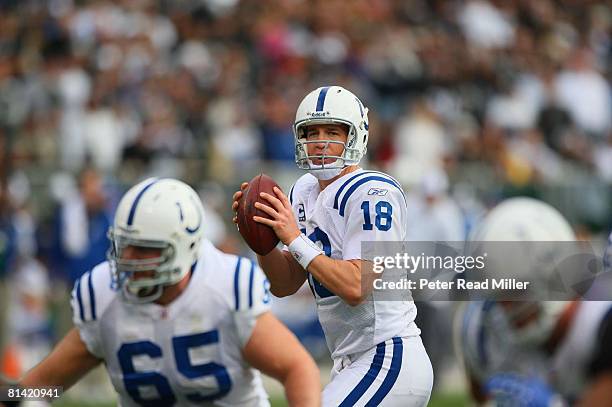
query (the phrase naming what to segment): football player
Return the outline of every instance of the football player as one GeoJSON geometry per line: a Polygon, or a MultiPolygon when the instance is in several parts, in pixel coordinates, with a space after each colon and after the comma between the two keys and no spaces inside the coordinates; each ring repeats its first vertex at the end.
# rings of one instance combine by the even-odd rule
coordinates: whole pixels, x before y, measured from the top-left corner
{"type": "Polygon", "coordinates": [[[20,387],[63,386],[66,390],[95,366],[104,363],[122,406],[202,406],[269,406],[268,397],[263,387],[258,369],[282,382],[290,405],[317,406],[320,402],[320,385],[318,367],[296,339],[269,311],[268,283],[260,269],[250,260],[222,253],[204,238],[206,225],[202,203],[194,190],[184,183],[173,179],[148,179],[131,188],[120,201],[109,236],[112,246],[107,261],[97,266],[77,280],[72,295],[74,327],[47,357],[20,380],[20,387]]]}
{"type": "MultiPolygon", "coordinates": [[[[280,297],[294,294],[307,280],[315,298],[318,314],[334,364],[330,382],[323,391],[322,400],[324,406],[419,406],[427,404],[433,383],[433,374],[430,361],[421,341],[419,329],[414,322],[417,309],[412,301],[373,301],[372,288],[367,282],[363,284],[361,242],[366,241],[404,241],[406,237],[406,202],[404,193],[396,180],[384,173],[364,170],[357,165],[365,154],[368,140],[368,110],[354,94],[340,86],[325,86],[310,92],[301,102],[297,110],[294,128],[296,162],[298,167],[307,171],[292,187],[288,197],[276,187],[274,196],[262,192],[267,204],[256,202],[256,206],[272,218],[254,217],[255,221],[272,227],[278,237],[286,246],[283,250],[275,249],[266,256],[258,256],[259,263],[270,280],[272,293],[280,297]]],[[[234,196],[234,212],[243,193],[239,190],[234,196]]],[[[241,191],[248,185],[242,183],[241,191]]]]}
{"type": "MultiPolygon", "coordinates": [[[[610,405],[612,399],[604,386],[612,379],[612,301],[500,301],[488,300],[471,302],[459,313],[455,330],[456,348],[465,368],[473,398],[480,403],[492,398],[501,405],[522,406],[548,406],[580,403],[597,406],[610,405]]],[[[500,204],[489,213],[473,238],[478,241],[575,241],[575,236],[570,226],[560,213],[548,204],[529,198],[513,198],[500,204]]],[[[545,263],[533,274],[545,277],[552,269],[545,263]]]]}

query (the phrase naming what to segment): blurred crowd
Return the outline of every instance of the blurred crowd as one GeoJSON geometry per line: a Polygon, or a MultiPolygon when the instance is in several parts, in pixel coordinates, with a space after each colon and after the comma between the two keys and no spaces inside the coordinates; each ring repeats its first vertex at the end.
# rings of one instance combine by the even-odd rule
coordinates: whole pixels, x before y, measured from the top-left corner
{"type": "MultiPolygon", "coordinates": [[[[339,84],[355,92],[370,109],[370,140],[367,165],[391,173],[412,196],[414,223],[411,239],[462,240],[484,208],[503,197],[522,193],[554,202],[583,234],[608,230],[612,222],[612,89],[610,85],[612,49],[612,11],[607,2],[592,0],[173,0],[0,0],[0,275],[28,289],[17,304],[36,318],[38,325],[0,320],[12,335],[50,336],[48,307],[39,305],[54,284],[64,284],[63,296],[73,280],[106,256],[106,233],[116,201],[126,187],[149,175],[176,176],[201,189],[210,217],[210,238],[228,251],[245,251],[230,224],[229,198],[239,184],[264,169],[288,186],[300,174],[295,171],[292,126],[296,105],[308,91],[324,84],[339,84]]],[[[6,309],[7,296],[0,292],[0,308],[6,309]]]]}

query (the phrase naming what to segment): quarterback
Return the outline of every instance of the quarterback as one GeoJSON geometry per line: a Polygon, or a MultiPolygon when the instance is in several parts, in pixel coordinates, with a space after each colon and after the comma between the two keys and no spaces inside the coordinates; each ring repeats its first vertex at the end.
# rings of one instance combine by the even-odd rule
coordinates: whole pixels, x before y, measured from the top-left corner
{"type": "MultiPolygon", "coordinates": [[[[427,404],[433,383],[433,373],[429,359],[420,339],[420,331],[415,324],[416,308],[412,301],[373,301],[372,286],[363,283],[361,241],[404,241],[406,237],[406,200],[400,185],[388,175],[380,172],[363,170],[358,165],[365,153],[368,140],[368,110],[354,94],[339,86],[326,86],[314,90],[303,99],[297,110],[294,128],[296,164],[307,172],[292,187],[288,197],[276,187],[275,195],[261,194],[268,204],[256,203],[256,207],[270,215],[271,219],[255,217],[255,221],[271,226],[285,246],[283,250],[275,249],[266,256],[258,256],[258,261],[271,283],[271,292],[279,297],[294,294],[306,280],[315,298],[318,314],[334,364],[330,382],[323,391],[322,400],[324,406],[418,406],[427,404]]],[[[239,190],[234,196],[233,210],[243,193],[239,190]]]]}
{"type": "Polygon", "coordinates": [[[67,389],[95,366],[104,363],[122,406],[202,406],[269,406],[268,397],[262,385],[258,369],[282,382],[290,405],[317,406],[320,401],[320,386],[317,366],[293,335],[269,312],[268,283],[260,269],[249,260],[220,252],[203,236],[206,225],[202,203],[195,191],[181,181],[170,179],[148,179],[129,189],[120,202],[109,235],[112,245],[107,261],[87,272],[76,282],[72,297],[74,327],[47,357],[20,380],[19,385],[25,387],[62,386],[67,389]]]}

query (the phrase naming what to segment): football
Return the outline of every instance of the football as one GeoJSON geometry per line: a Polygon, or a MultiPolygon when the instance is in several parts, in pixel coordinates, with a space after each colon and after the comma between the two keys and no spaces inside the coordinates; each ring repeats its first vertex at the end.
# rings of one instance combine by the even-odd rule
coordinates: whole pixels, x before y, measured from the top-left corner
{"type": "Polygon", "coordinates": [[[260,198],[261,191],[275,196],[273,188],[278,186],[272,178],[262,173],[253,178],[249,183],[238,203],[237,214],[238,229],[243,238],[252,250],[260,255],[266,255],[278,245],[279,240],[271,227],[254,221],[252,216],[257,216],[270,218],[269,215],[255,207],[255,202],[259,201],[269,206],[269,202],[260,198]]]}

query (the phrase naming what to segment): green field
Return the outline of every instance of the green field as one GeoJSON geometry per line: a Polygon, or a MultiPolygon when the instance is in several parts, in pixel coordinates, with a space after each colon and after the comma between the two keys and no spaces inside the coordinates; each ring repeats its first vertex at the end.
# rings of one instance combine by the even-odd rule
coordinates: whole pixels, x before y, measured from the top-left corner
{"type": "MultiPolygon", "coordinates": [[[[435,394],[430,401],[429,406],[432,407],[456,407],[467,406],[470,404],[466,394],[435,394]]],[[[94,403],[90,404],[81,402],[72,402],[68,400],[60,401],[53,403],[53,406],[60,407],[114,407],[114,404],[104,403],[94,403]]],[[[273,399],[271,401],[272,407],[283,407],[288,405],[283,399],[273,399]]]]}

